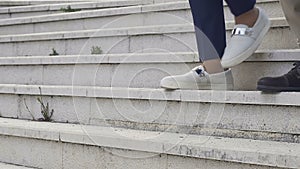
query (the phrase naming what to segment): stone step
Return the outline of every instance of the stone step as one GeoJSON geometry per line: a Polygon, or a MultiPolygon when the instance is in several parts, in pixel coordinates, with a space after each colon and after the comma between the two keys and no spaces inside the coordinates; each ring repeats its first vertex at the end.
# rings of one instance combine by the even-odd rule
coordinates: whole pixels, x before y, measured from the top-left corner
{"type": "Polygon", "coordinates": [[[11,164],[3,163],[0,162],[0,168],[3,169],[34,169],[32,168],[31,168],[23,166],[15,165],[11,164]]]}
{"type": "Polygon", "coordinates": [[[100,87],[86,86],[62,86],[2,84],[0,87],[0,107],[1,117],[11,118],[32,119],[38,119],[42,117],[40,105],[37,100],[42,92],[44,104],[49,103],[49,108],[54,110],[53,120],[57,122],[67,122],[110,127],[117,127],[144,130],[190,134],[207,135],[252,139],[300,143],[299,115],[300,105],[300,93],[290,93],[266,94],[255,91],[193,91],[187,90],[167,91],[160,89],[145,89],[100,87]]]}
{"type": "Polygon", "coordinates": [[[263,169],[296,168],[300,168],[300,144],[245,139],[214,137],[198,135],[188,135],[164,132],[141,131],[116,128],[54,123],[46,123],[7,119],[0,119],[0,138],[3,149],[0,153],[0,160],[10,162],[42,168],[71,168],[75,169],[84,168],[108,168],[112,169],[127,168],[163,169],[170,168],[174,169],[191,168],[206,168],[217,169],[221,165],[232,169],[249,168],[263,169]]]}
{"type": "Polygon", "coordinates": [[[105,8],[120,7],[138,5],[139,5],[151,3],[153,2],[149,0],[111,0],[109,1],[105,0],[107,1],[93,2],[78,2],[68,3],[48,4],[24,6],[1,8],[0,9],[0,19],[16,18],[21,17],[29,17],[36,16],[53,14],[60,13],[65,13],[60,9],[63,8],[67,8],[67,6],[69,6],[73,9],[79,9],[83,11],[88,10],[102,9],[105,8]]]}
{"type": "MultiPolygon", "coordinates": [[[[90,86],[113,87],[148,88],[159,88],[160,80],[164,77],[170,75],[184,74],[189,71],[194,67],[200,64],[197,54],[193,53],[135,53],[133,54],[83,55],[65,56],[48,56],[4,57],[0,58],[0,84],[18,84],[51,85],[69,85],[90,86]]],[[[276,50],[274,51],[260,51],[255,54],[245,62],[238,66],[233,68],[233,72],[235,80],[235,90],[256,90],[256,83],[262,76],[270,76],[281,75],[289,71],[292,67],[294,61],[299,61],[300,50],[276,50]]]]}
{"type": "MultiPolygon", "coordinates": [[[[105,28],[116,28],[125,27],[144,26],[155,25],[178,24],[192,23],[192,19],[189,3],[185,2],[174,2],[170,3],[164,3],[148,5],[142,5],[127,7],[104,9],[77,12],[75,13],[67,13],[47,15],[42,16],[26,17],[0,20],[0,35],[15,34],[39,33],[41,32],[69,31],[94,29],[105,28]]],[[[271,18],[283,17],[283,15],[278,1],[267,1],[269,2],[260,3],[269,6],[268,12],[271,18]]],[[[229,17],[229,14],[226,14],[231,21],[233,19],[229,17]]],[[[144,0],[144,1],[149,3],[149,0],[144,0]]],[[[227,13],[229,13],[229,9],[226,9],[227,13]]]]}
{"type": "Polygon", "coordinates": [[[19,6],[27,6],[31,5],[46,4],[51,4],[73,2],[83,2],[87,0],[1,0],[0,3],[0,7],[4,7],[19,6]]]}
{"type": "MultiPolygon", "coordinates": [[[[81,31],[74,31],[36,34],[16,35],[0,36],[0,48],[1,52],[0,57],[17,56],[40,56],[49,55],[52,51],[53,47],[60,55],[82,55],[91,54],[91,48],[97,46],[102,48],[103,52],[107,54],[116,53],[133,53],[170,52],[193,52],[197,51],[194,29],[192,25],[188,24],[182,25],[164,25],[129,28],[104,29],[81,31]]],[[[285,20],[281,19],[274,19],[272,23],[272,28],[267,35],[259,49],[263,50],[270,49],[291,49],[298,48],[296,37],[288,27],[285,20]]],[[[228,36],[230,33],[230,27],[228,30],[228,36]]]]}

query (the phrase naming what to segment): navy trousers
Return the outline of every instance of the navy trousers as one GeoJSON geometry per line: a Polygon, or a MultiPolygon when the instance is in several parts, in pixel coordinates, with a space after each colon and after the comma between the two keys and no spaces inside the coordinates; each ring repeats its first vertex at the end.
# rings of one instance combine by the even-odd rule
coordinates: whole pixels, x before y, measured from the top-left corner
{"type": "MultiPolygon", "coordinates": [[[[222,58],[226,45],[226,34],[224,14],[223,7],[223,0],[189,0],[191,8],[194,21],[197,43],[200,60],[204,61],[213,59],[222,58]]],[[[256,0],[226,0],[226,4],[227,3],[231,11],[234,16],[238,16],[254,8],[256,0]]]]}

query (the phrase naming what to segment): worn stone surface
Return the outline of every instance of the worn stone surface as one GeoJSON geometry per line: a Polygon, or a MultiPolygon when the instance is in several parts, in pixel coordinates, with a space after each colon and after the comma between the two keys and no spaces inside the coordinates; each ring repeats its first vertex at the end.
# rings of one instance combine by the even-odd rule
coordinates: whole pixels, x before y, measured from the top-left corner
{"type": "MultiPolygon", "coordinates": [[[[86,164],[93,159],[99,159],[99,161],[90,165],[94,166],[103,164],[111,167],[108,168],[118,168],[123,165],[132,168],[139,166],[161,168],[171,165],[173,156],[174,155],[183,157],[178,162],[182,161],[181,165],[185,165],[185,159],[188,158],[188,164],[190,161],[189,157],[197,158],[200,163],[201,159],[220,160],[230,162],[238,162],[241,164],[228,164],[234,167],[241,165],[246,168],[250,164],[256,164],[273,167],[295,168],[299,168],[300,149],[299,144],[262,141],[243,139],[202,136],[155,132],[132,130],[79,125],[68,124],[40,123],[25,121],[4,119],[0,119],[1,131],[1,147],[5,147],[0,153],[0,161],[9,162],[15,161],[16,164],[25,164],[32,166],[46,168],[57,166],[54,168],[61,168],[65,165],[77,167],[78,160],[86,164]],[[55,139],[53,133],[59,133],[55,139]],[[85,158],[85,154],[90,154],[89,158],[85,158]],[[57,140],[58,138],[60,142],[52,142],[57,140]],[[157,153],[162,155],[158,156],[157,153]],[[82,155],[81,159],[79,154],[82,155]],[[40,140],[34,139],[39,138],[40,140]]],[[[192,165],[197,165],[197,163],[192,163],[192,165]]],[[[205,161],[210,162],[215,163],[212,161],[205,161]]]]}
{"type": "MultiPolygon", "coordinates": [[[[244,91],[255,89],[255,82],[262,76],[280,74],[289,70],[292,62],[299,60],[299,54],[294,36],[291,32],[283,15],[278,0],[258,0],[257,5],[265,9],[272,21],[272,27],[260,48],[278,50],[258,52],[241,65],[233,68],[237,89],[242,91],[165,91],[158,88],[160,79],[169,74],[183,74],[198,64],[194,31],[188,2],[180,0],[121,0],[73,3],[78,0],[71,0],[73,8],[82,8],[80,12],[55,14],[63,4],[57,4],[57,0],[46,1],[34,0],[11,0],[11,2],[1,0],[0,5],[27,5],[44,3],[44,5],[9,8],[0,8],[0,73],[0,117],[26,119],[41,118],[41,105],[36,101],[40,94],[39,87],[41,87],[44,102],[49,103],[50,109],[54,109],[53,120],[58,123],[35,122],[0,118],[0,162],[43,168],[102,168],[116,169],[120,168],[165,169],[190,168],[273,169],[277,167],[290,168],[300,168],[299,98],[298,93],[264,94],[252,91],[244,91]],[[104,52],[114,55],[100,55],[90,56],[92,46],[100,46],[104,52]],[[60,56],[49,56],[52,48],[56,49],[60,56]],[[243,75],[253,72],[246,80],[243,75]],[[11,16],[13,19],[3,19],[11,16]],[[260,73],[256,67],[261,67],[260,73]]],[[[232,17],[226,4],[224,6],[228,38],[233,25],[232,17]]],[[[0,168],[5,164],[0,163],[0,168]]]]}
{"type": "MultiPolygon", "coordinates": [[[[167,52],[196,52],[196,42],[194,33],[194,29],[191,24],[181,24],[176,26],[172,25],[138,27],[133,28],[108,29],[70,32],[56,32],[37,34],[2,36],[0,40],[1,45],[0,49],[5,51],[5,54],[1,54],[2,57],[11,56],[43,56],[48,55],[52,52],[52,48],[55,48],[60,55],[68,55],[91,54],[91,50],[92,46],[100,46],[105,54],[112,54],[116,53],[120,54],[127,53],[149,53],[154,52],[158,53],[167,52]],[[36,46],[35,50],[31,50],[31,46],[36,46]],[[6,46],[10,46],[7,49],[6,46]]],[[[296,39],[295,37],[287,26],[279,26],[275,24],[271,30],[267,35],[260,49],[293,49],[297,48],[296,39]]],[[[230,30],[228,30],[229,35],[230,30]]]]}
{"type": "Polygon", "coordinates": [[[0,162],[0,168],[3,169],[1,168],[6,169],[32,169],[34,168],[28,167],[15,165],[3,163],[0,162]]]}
{"type": "MultiPolygon", "coordinates": [[[[103,3],[110,7],[114,5],[117,6],[124,6],[121,8],[117,8],[82,11],[75,13],[67,13],[69,14],[62,13],[54,15],[46,15],[36,16],[19,19],[18,18],[9,20],[5,20],[5,22],[0,21],[1,29],[1,35],[9,34],[36,33],[40,32],[69,30],[88,29],[95,29],[101,27],[115,28],[127,26],[137,26],[158,24],[160,25],[171,24],[190,23],[192,20],[189,3],[185,2],[174,1],[170,3],[160,3],[152,5],[153,1],[147,0],[142,1],[132,0],[130,1],[114,1],[107,4],[104,2],[98,2],[99,4],[103,3]],[[10,29],[6,29],[5,25],[12,25],[10,29]],[[147,4],[142,6],[136,6],[138,4],[147,4]],[[25,25],[14,25],[19,23],[23,23],[25,25]],[[129,5],[136,5],[132,7],[126,7],[129,5]],[[64,24],[64,27],[59,26],[64,24]],[[112,21],[116,20],[116,22],[112,21]]],[[[266,10],[270,17],[274,18],[279,17],[283,17],[283,13],[281,9],[278,1],[269,1],[267,2],[259,2],[258,5],[266,10]]],[[[228,8],[229,7],[225,7],[225,13],[227,20],[233,20],[233,17],[228,8]]],[[[94,4],[94,8],[101,5],[94,4]]],[[[80,10],[85,8],[85,6],[81,6],[80,10]]],[[[74,8],[78,8],[75,4],[74,8]]],[[[85,5],[91,5],[90,3],[85,5]]],[[[15,12],[19,12],[16,9],[15,12]]]]}
{"type": "Polygon", "coordinates": [[[40,140],[30,139],[19,139],[7,136],[0,136],[0,144],[1,150],[0,157],[0,161],[10,163],[34,167],[43,168],[62,168],[62,144],[54,142],[41,142],[40,140]]]}
{"type": "MultiPolygon", "coordinates": [[[[159,88],[161,79],[166,76],[171,75],[184,74],[199,64],[198,56],[194,53],[174,53],[170,54],[158,53],[135,53],[131,54],[96,55],[60,56],[20,57],[0,58],[0,74],[3,74],[0,80],[0,84],[20,84],[53,85],[68,85],[112,87],[150,88],[159,88]]],[[[277,50],[273,51],[267,51],[256,54],[240,65],[233,68],[233,73],[235,80],[235,90],[256,90],[256,83],[262,76],[280,75],[284,72],[288,72],[293,66],[294,61],[298,59],[299,50],[277,50]],[[248,77],[243,75],[249,73],[248,77]],[[259,71],[256,70],[259,66],[259,71]]]]}
{"type": "MultiPolygon", "coordinates": [[[[16,18],[21,17],[31,17],[44,15],[48,15],[60,13],[64,13],[59,9],[64,8],[65,8],[69,5],[70,5],[72,9],[80,9],[81,11],[94,9],[99,9],[117,7],[122,7],[134,5],[149,4],[154,2],[150,0],[121,0],[99,1],[94,1],[96,2],[82,0],[81,2],[74,1],[74,2],[71,1],[67,3],[62,1],[63,3],[60,4],[54,3],[47,4],[47,1],[39,1],[43,4],[37,5],[29,5],[13,7],[0,8],[0,19],[16,18]]],[[[2,5],[6,2],[1,0],[0,5],[2,5]]],[[[32,3],[35,1],[28,1],[28,3],[32,3]]],[[[38,3],[38,1],[35,2],[38,3]]]]}
{"type": "MultiPolygon", "coordinates": [[[[62,86],[43,86],[42,91],[44,102],[50,104],[50,108],[55,110],[53,120],[60,122],[67,122],[87,124],[106,125],[116,127],[116,126],[136,129],[153,130],[153,127],[157,126],[159,131],[163,130],[164,125],[175,125],[176,129],[171,129],[172,132],[195,133],[201,134],[201,128],[234,130],[232,134],[225,132],[223,136],[250,137],[241,133],[234,133],[235,130],[244,131],[266,132],[266,134],[250,133],[251,138],[259,139],[268,138],[271,140],[279,140],[291,142],[299,142],[297,135],[299,134],[299,102],[297,93],[284,93],[276,95],[264,94],[263,95],[259,92],[241,92],[233,91],[225,92],[221,91],[212,93],[209,91],[181,91],[167,92],[163,90],[153,89],[138,89],[116,88],[90,87],[62,86]],[[280,133],[292,135],[285,139],[280,133]],[[188,127],[184,130],[180,129],[182,126],[188,127]],[[277,133],[273,137],[273,133],[277,133]]],[[[40,106],[36,99],[40,96],[39,86],[17,85],[1,85],[0,93],[2,93],[0,110],[2,117],[10,117],[32,119],[32,118],[26,107],[25,102],[36,119],[41,118],[40,110],[40,106]]],[[[212,129],[211,134],[215,133],[212,129]]]]}
{"type": "MultiPolygon", "coordinates": [[[[51,155],[46,158],[50,161],[56,157],[59,157],[62,162],[62,166],[56,166],[57,169],[80,169],[84,168],[97,169],[121,169],[125,168],[132,169],[137,168],[154,169],[180,169],[185,168],[189,169],[198,168],[207,168],[218,169],[220,165],[224,168],[233,169],[249,169],[253,168],[260,169],[280,169],[275,167],[268,167],[253,165],[249,165],[237,163],[215,161],[213,160],[208,160],[170,155],[150,153],[120,149],[106,148],[83,145],[55,143],[48,141],[42,141],[36,142],[31,139],[8,137],[5,138],[1,137],[1,142],[4,143],[12,149],[18,151],[12,144],[6,144],[8,141],[17,140],[19,145],[23,145],[29,141],[31,141],[36,145],[30,145],[30,147],[36,147],[54,144],[58,145],[60,152],[54,152],[53,150],[51,155]]],[[[44,163],[36,164],[32,163],[31,166],[41,167],[46,169],[48,168],[52,169],[55,164],[44,163]]],[[[0,167],[5,167],[5,169],[30,169],[26,167],[13,166],[0,163],[0,167]]],[[[22,158],[20,153],[13,162],[17,162],[18,158],[22,158]]],[[[47,160],[42,157],[36,160],[40,161],[47,160]]],[[[32,155],[35,152],[29,151],[28,156],[32,155]]]]}

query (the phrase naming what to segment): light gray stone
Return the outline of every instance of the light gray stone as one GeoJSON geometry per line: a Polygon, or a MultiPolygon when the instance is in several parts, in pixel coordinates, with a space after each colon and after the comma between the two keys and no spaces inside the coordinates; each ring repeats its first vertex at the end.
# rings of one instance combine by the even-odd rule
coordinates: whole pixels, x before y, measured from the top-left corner
{"type": "Polygon", "coordinates": [[[55,168],[62,168],[62,151],[61,144],[54,142],[48,142],[31,139],[18,139],[8,136],[0,136],[1,142],[0,140],[1,149],[0,158],[2,162],[6,162],[11,163],[28,166],[32,166],[42,168],[48,169],[55,168]]]}
{"type": "MultiPolygon", "coordinates": [[[[1,8],[0,11],[0,18],[2,19],[13,18],[35,16],[46,15],[53,14],[62,13],[61,8],[65,8],[69,5],[70,5],[72,9],[76,9],[85,10],[108,8],[115,7],[121,7],[135,5],[145,4],[149,4],[153,3],[152,1],[148,0],[115,0],[111,1],[99,1],[91,2],[93,1],[85,2],[86,1],[79,2],[73,1],[75,2],[70,2],[56,3],[48,4],[43,1],[44,4],[36,5],[23,6],[11,7],[1,8]]],[[[28,3],[33,3],[33,1],[28,1],[28,3]]]]}
{"type": "MultiPolygon", "coordinates": [[[[10,25],[19,29],[20,30],[10,29],[5,29],[4,26],[1,32],[3,35],[8,34],[33,33],[55,31],[85,30],[90,29],[97,29],[101,27],[112,27],[116,28],[120,27],[153,25],[154,24],[158,25],[190,23],[192,20],[191,13],[189,9],[189,4],[185,1],[180,2],[180,1],[169,3],[160,3],[152,5],[150,1],[138,2],[141,4],[147,4],[140,6],[133,6],[127,7],[126,4],[119,4],[124,6],[120,8],[104,9],[89,11],[83,11],[75,13],[64,13],[53,15],[36,16],[19,19],[6,20],[6,22],[0,22],[1,26],[10,25]],[[14,26],[14,24],[19,24],[24,23],[23,25],[14,26]],[[60,26],[64,24],[64,27],[60,26]]],[[[272,18],[283,17],[283,13],[281,9],[278,1],[272,1],[264,2],[258,2],[258,6],[263,7],[272,18]]],[[[227,6],[225,8],[226,17],[229,20],[234,20],[227,6]]],[[[129,1],[129,5],[131,3],[137,5],[139,3],[129,1]]],[[[119,3],[117,0],[115,4],[119,3]]]]}
{"type": "MultiPolygon", "coordinates": [[[[178,91],[170,92],[162,90],[152,89],[105,88],[97,87],[55,86],[42,86],[43,99],[45,103],[49,103],[50,109],[54,109],[54,113],[53,120],[59,122],[67,122],[105,126],[122,127],[138,129],[151,130],[155,129],[162,131],[169,130],[173,132],[194,133],[206,133],[202,128],[209,131],[207,134],[213,134],[215,129],[221,130],[219,135],[226,136],[248,137],[260,139],[281,140],[298,143],[299,139],[288,136],[284,139],[284,134],[291,135],[299,133],[299,117],[297,113],[299,108],[299,101],[296,93],[284,93],[277,95],[263,94],[251,91],[247,92],[243,92],[233,91],[229,92],[217,91],[178,91]],[[233,131],[245,131],[241,133],[233,131]],[[231,129],[232,133],[226,131],[231,129]],[[244,135],[248,130],[249,134],[244,135]],[[271,133],[279,133],[274,135],[271,133]]],[[[33,115],[36,119],[41,118],[40,109],[40,104],[36,101],[40,93],[37,86],[7,85],[1,85],[1,91],[5,106],[9,102],[9,107],[3,106],[0,111],[3,117],[17,117],[31,120],[33,115]],[[28,112],[25,104],[25,100],[32,114],[28,112]]]]}
{"type": "Polygon", "coordinates": [[[0,167],[2,168],[9,169],[34,169],[32,168],[31,168],[23,166],[8,164],[4,163],[0,163],[0,167]]]}
{"type": "MultiPolygon", "coordinates": [[[[189,71],[194,67],[200,64],[195,53],[131,53],[133,54],[91,55],[65,56],[19,57],[1,58],[0,69],[3,74],[3,78],[0,81],[3,84],[34,84],[57,85],[77,85],[82,86],[121,87],[144,88],[159,88],[159,83],[162,78],[169,75],[183,74],[189,71]]],[[[273,51],[258,52],[242,64],[233,68],[233,73],[235,80],[235,90],[255,90],[258,79],[264,76],[271,76],[280,75],[284,72],[289,71],[292,67],[294,61],[298,59],[299,50],[277,50],[273,51]],[[248,74],[247,78],[243,74],[248,74]]]]}
{"type": "MultiPolygon", "coordinates": [[[[25,158],[26,161],[17,162],[15,163],[46,168],[55,165],[57,169],[75,159],[79,160],[78,155],[72,155],[70,159],[62,156],[74,152],[94,153],[90,159],[86,158],[81,159],[84,164],[88,161],[97,157],[99,153],[107,152],[120,157],[116,157],[104,155],[99,159],[104,159],[105,163],[111,165],[110,161],[117,160],[119,165],[138,166],[150,166],[157,157],[159,162],[155,164],[156,168],[164,167],[173,163],[171,159],[167,164],[165,159],[172,158],[172,155],[181,156],[179,162],[189,157],[206,160],[216,160],[224,162],[232,162],[237,164],[226,163],[233,166],[246,164],[241,167],[249,167],[249,164],[254,164],[272,167],[295,168],[299,168],[299,144],[278,142],[263,141],[244,139],[214,137],[197,135],[187,135],[164,132],[165,133],[134,130],[120,129],[109,127],[102,127],[66,124],[44,123],[7,119],[0,119],[1,131],[1,144],[7,148],[0,152],[0,157],[1,161],[10,162],[13,160],[17,161],[29,154],[31,158],[25,158]],[[60,133],[55,137],[61,140],[58,142],[52,142],[56,139],[48,136],[54,133],[60,133]],[[23,154],[16,154],[9,150],[14,150],[21,151],[23,154]],[[48,150],[41,155],[33,159],[37,154],[41,153],[41,150],[48,150]],[[144,157],[140,160],[134,160],[134,157],[144,157]],[[44,133],[42,139],[38,133],[44,133]],[[9,152],[4,157],[2,152],[9,152]],[[100,149],[99,147],[106,147],[110,149],[100,149]],[[4,130],[6,134],[11,136],[3,136],[4,130]],[[163,154],[161,158],[155,154],[163,154]],[[10,158],[14,155],[17,159],[10,158]],[[71,160],[66,163],[63,160],[71,160]],[[24,136],[30,138],[25,140],[24,136]],[[86,146],[92,146],[87,149],[86,146]],[[170,155],[166,157],[164,154],[170,155]],[[123,159],[129,161],[127,163],[123,159]],[[73,150],[78,148],[78,151],[73,150]]],[[[190,163],[191,158],[186,161],[190,163]]]]}
{"type": "Polygon", "coordinates": [[[201,160],[194,158],[183,158],[175,156],[168,156],[168,168],[177,169],[184,169],[182,168],[189,169],[199,168],[208,169],[206,168],[215,169],[219,169],[220,167],[223,169],[254,169],[252,168],[259,169],[276,169],[276,167],[270,167],[251,165],[243,165],[236,163],[229,163],[217,161],[207,160],[201,160]]]}
{"type": "MultiPolygon", "coordinates": [[[[104,53],[132,53],[139,52],[137,53],[162,52],[196,52],[197,50],[194,30],[191,24],[180,25],[172,26],[168,25],[160,26],[153,26],[129,28],[95,30],[68,32],[61,32],[25,35],[18,35],[8,36],[1,38],[0,36],[0,42],[5,45],[10,45],[8,53],[0,56],[24,56],[29,55],[38,56],[50,54],[53,47],[62,55],[68,54],[66,55],[90,54],[92,46],[100,46],[104,53]],[[32,51],[31,46],[37,47],[32,51]],[[11,50],[10,48],[14,48],[17,50],[11,50]]],[[[286,49],[284,48],[292,49],[297,48],[296,40],[289,29],[288,27],[276,26],[277,22],[282,22],[279,20],[274,21],[274,26],[270,32],[267,35],[260,49],[286,49]],[[278,36],[278,34],[282,34],[282,36],[278,36]],[[296,41],[290,40],[294,38],[296,41]]],[[[1,46],[0,50],[6,46],[1,46]]]]}

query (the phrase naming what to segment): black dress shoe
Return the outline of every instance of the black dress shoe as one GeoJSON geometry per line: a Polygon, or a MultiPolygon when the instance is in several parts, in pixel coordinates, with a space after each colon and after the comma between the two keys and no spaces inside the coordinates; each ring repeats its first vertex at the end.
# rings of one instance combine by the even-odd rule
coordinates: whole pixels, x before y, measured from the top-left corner
{"type": "Polygon", "coordinates": [[[259,91],[268,92],[296,92],[296,91],[300,92],[300,62],[297,62],[293,65],[295,66],[291,71],[284,75],[279,77],[265,77],[259,80],[258,83],[257,88],[259,91]]]}

